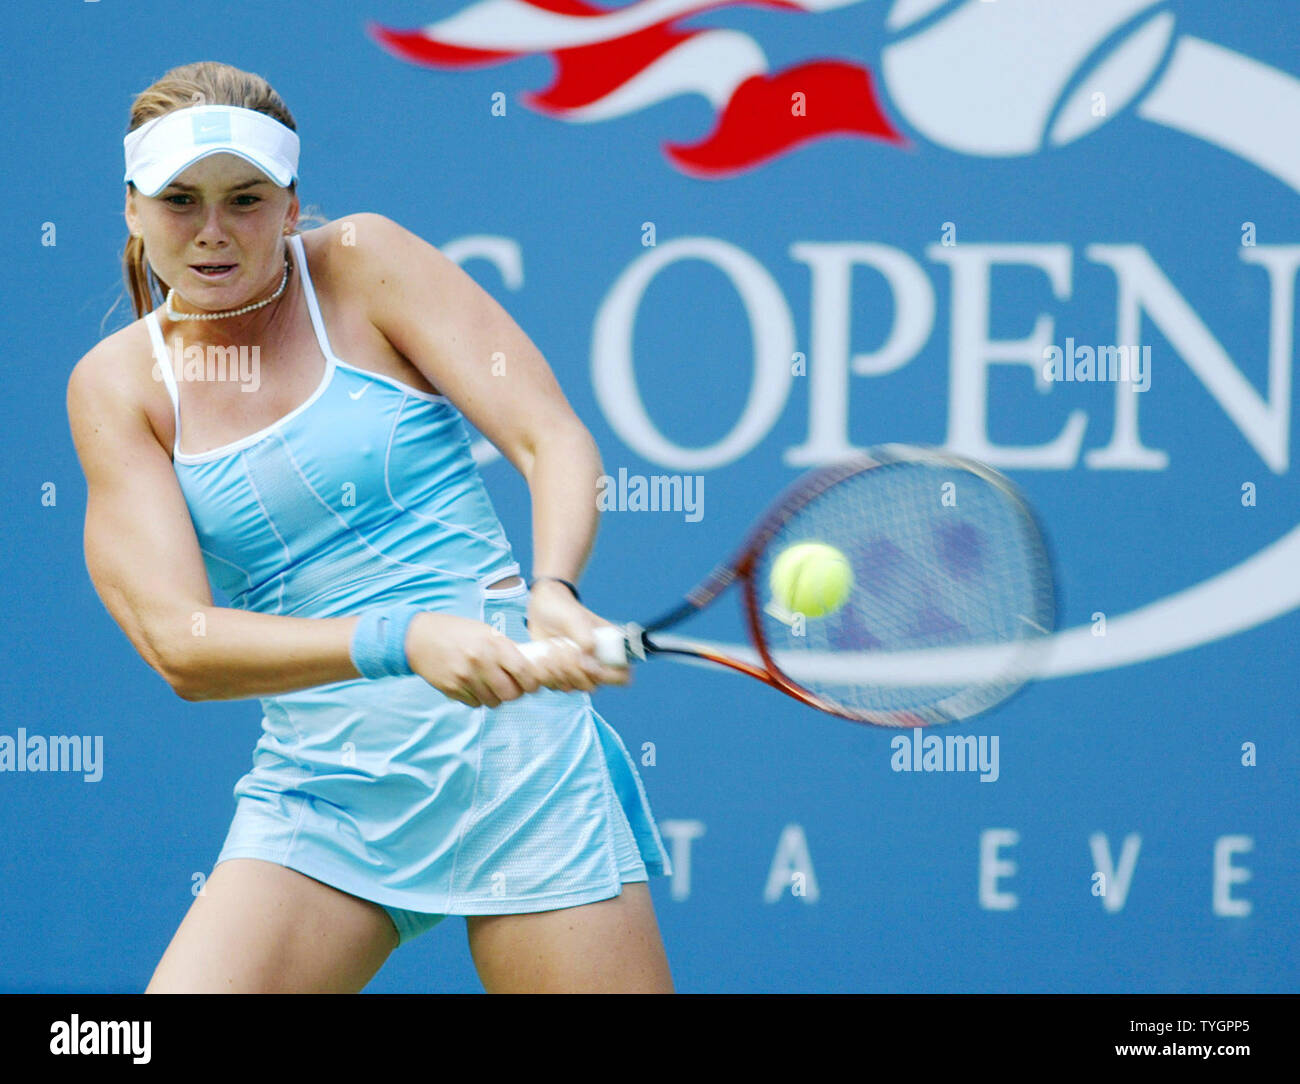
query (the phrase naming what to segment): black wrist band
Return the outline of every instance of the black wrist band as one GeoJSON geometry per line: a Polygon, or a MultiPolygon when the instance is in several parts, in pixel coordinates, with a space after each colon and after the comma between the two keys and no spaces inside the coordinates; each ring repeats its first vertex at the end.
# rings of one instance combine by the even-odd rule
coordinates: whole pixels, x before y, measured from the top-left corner
{"type": "Polygon", "coordinates": [[[576,586],[570,581],[554,576],[542,576],[534,578],[530,587],[540,581],[547,580],[552,580],[560,583],[567,587],[573,595],[576,601],[581,601],[579,592],[576,586]]]}

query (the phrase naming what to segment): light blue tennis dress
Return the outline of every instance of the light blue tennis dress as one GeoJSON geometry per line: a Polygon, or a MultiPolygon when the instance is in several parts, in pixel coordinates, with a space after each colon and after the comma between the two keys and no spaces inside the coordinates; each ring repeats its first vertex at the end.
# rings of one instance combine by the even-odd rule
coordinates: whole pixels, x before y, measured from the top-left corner
{"type": "MultiPolygon", "coordinates": [[[[236,814],[216,863],[244,856],[272,861],[386,908],[403,943],[452,914],[479,915],[547,911],[618,896],[623,884],[672,870],[635,766],[618,735],[592,707],[588,694],[542,690],[492,709],[467,707],[413,675],[345,681],[260,699],[264,716],[251,770],[235,785],[236,814]]],[[[145,317],[176,414],[175,470],[188,505],[210,579],[239,609],[312,619],[351,616],[401,601],[493,624],[516,641],[526,641],[527,587],[487,588],[520,572],[473,460],[467,428],[452,402],[342,361],[330,347],[299,236],[290,239],[325,367],[320,384],[306,401],[270,427],[201,455],[181,453],[178,393],[157,318],[145,317]]]]}

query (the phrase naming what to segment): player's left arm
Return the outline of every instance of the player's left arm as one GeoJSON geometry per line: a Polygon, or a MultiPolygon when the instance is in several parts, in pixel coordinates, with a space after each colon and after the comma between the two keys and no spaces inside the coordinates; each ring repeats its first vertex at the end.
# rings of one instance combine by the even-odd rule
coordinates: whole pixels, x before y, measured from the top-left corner
{"type": "MultiPolygon", "coordinates": [[[[497,301],[436,247],[382,215],[362,214],[348,217],[356,226],[346,279],[364,291],[372,324],[525,476],[532,500],[534,573],[577,581],[590,555],[597,526],[596,493],[602,465],[594,439],[572,409],[540,350],[497,301]]],[[[563,628],[552,627],[547,634],[571,636],[591,652],[590,628],[601,621],[580,619],[576,609],[565,618],[567,589],[556,583],[538,584],[534,601],[563,628]],[[540,603],[554,594],[555,610],[540,603]]]]}

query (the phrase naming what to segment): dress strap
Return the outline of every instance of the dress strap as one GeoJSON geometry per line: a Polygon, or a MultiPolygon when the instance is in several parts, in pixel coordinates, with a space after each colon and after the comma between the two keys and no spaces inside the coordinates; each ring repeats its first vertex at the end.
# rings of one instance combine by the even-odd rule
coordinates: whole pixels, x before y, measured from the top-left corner
{"type": "Polygon", "coordinates": [[[303,242],[299,234],[290,234],[289,241],[294,253],[296,267],[300,273],[304,292],[311,320],[319,345],[328,367],[332,367],[336,359],[329,342],[307,263],[303,242]]]}
{"type": "Polygon", "coordinates": [[[173,405],[174,419],[174,437],[172,453],[175,457],[180,441],[179,393],[172,367],[171,359],[155,312],[149,312],[144,318],[152,341],[155,360],[155,367],[166,387],[173,405]]]}

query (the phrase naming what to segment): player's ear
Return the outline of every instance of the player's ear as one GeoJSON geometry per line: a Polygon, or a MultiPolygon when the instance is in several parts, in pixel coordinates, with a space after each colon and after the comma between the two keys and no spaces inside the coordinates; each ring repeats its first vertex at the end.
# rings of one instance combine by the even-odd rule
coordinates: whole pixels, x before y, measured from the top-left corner
{"type": "Polygon", "coordinates": [[[289,186],[289,205],[286,211],[284,223],[282,232],[287,235],[296,231],[300,213],[300,202],[296,190],[296,181],[289,186]]]}
{"type": "Polygon", "coordinates": [[[138,216],[135,205],[135,186],[129,182],[126,187],[124,215],[129,232],[137,237],[141,232],[138,216]]]}

